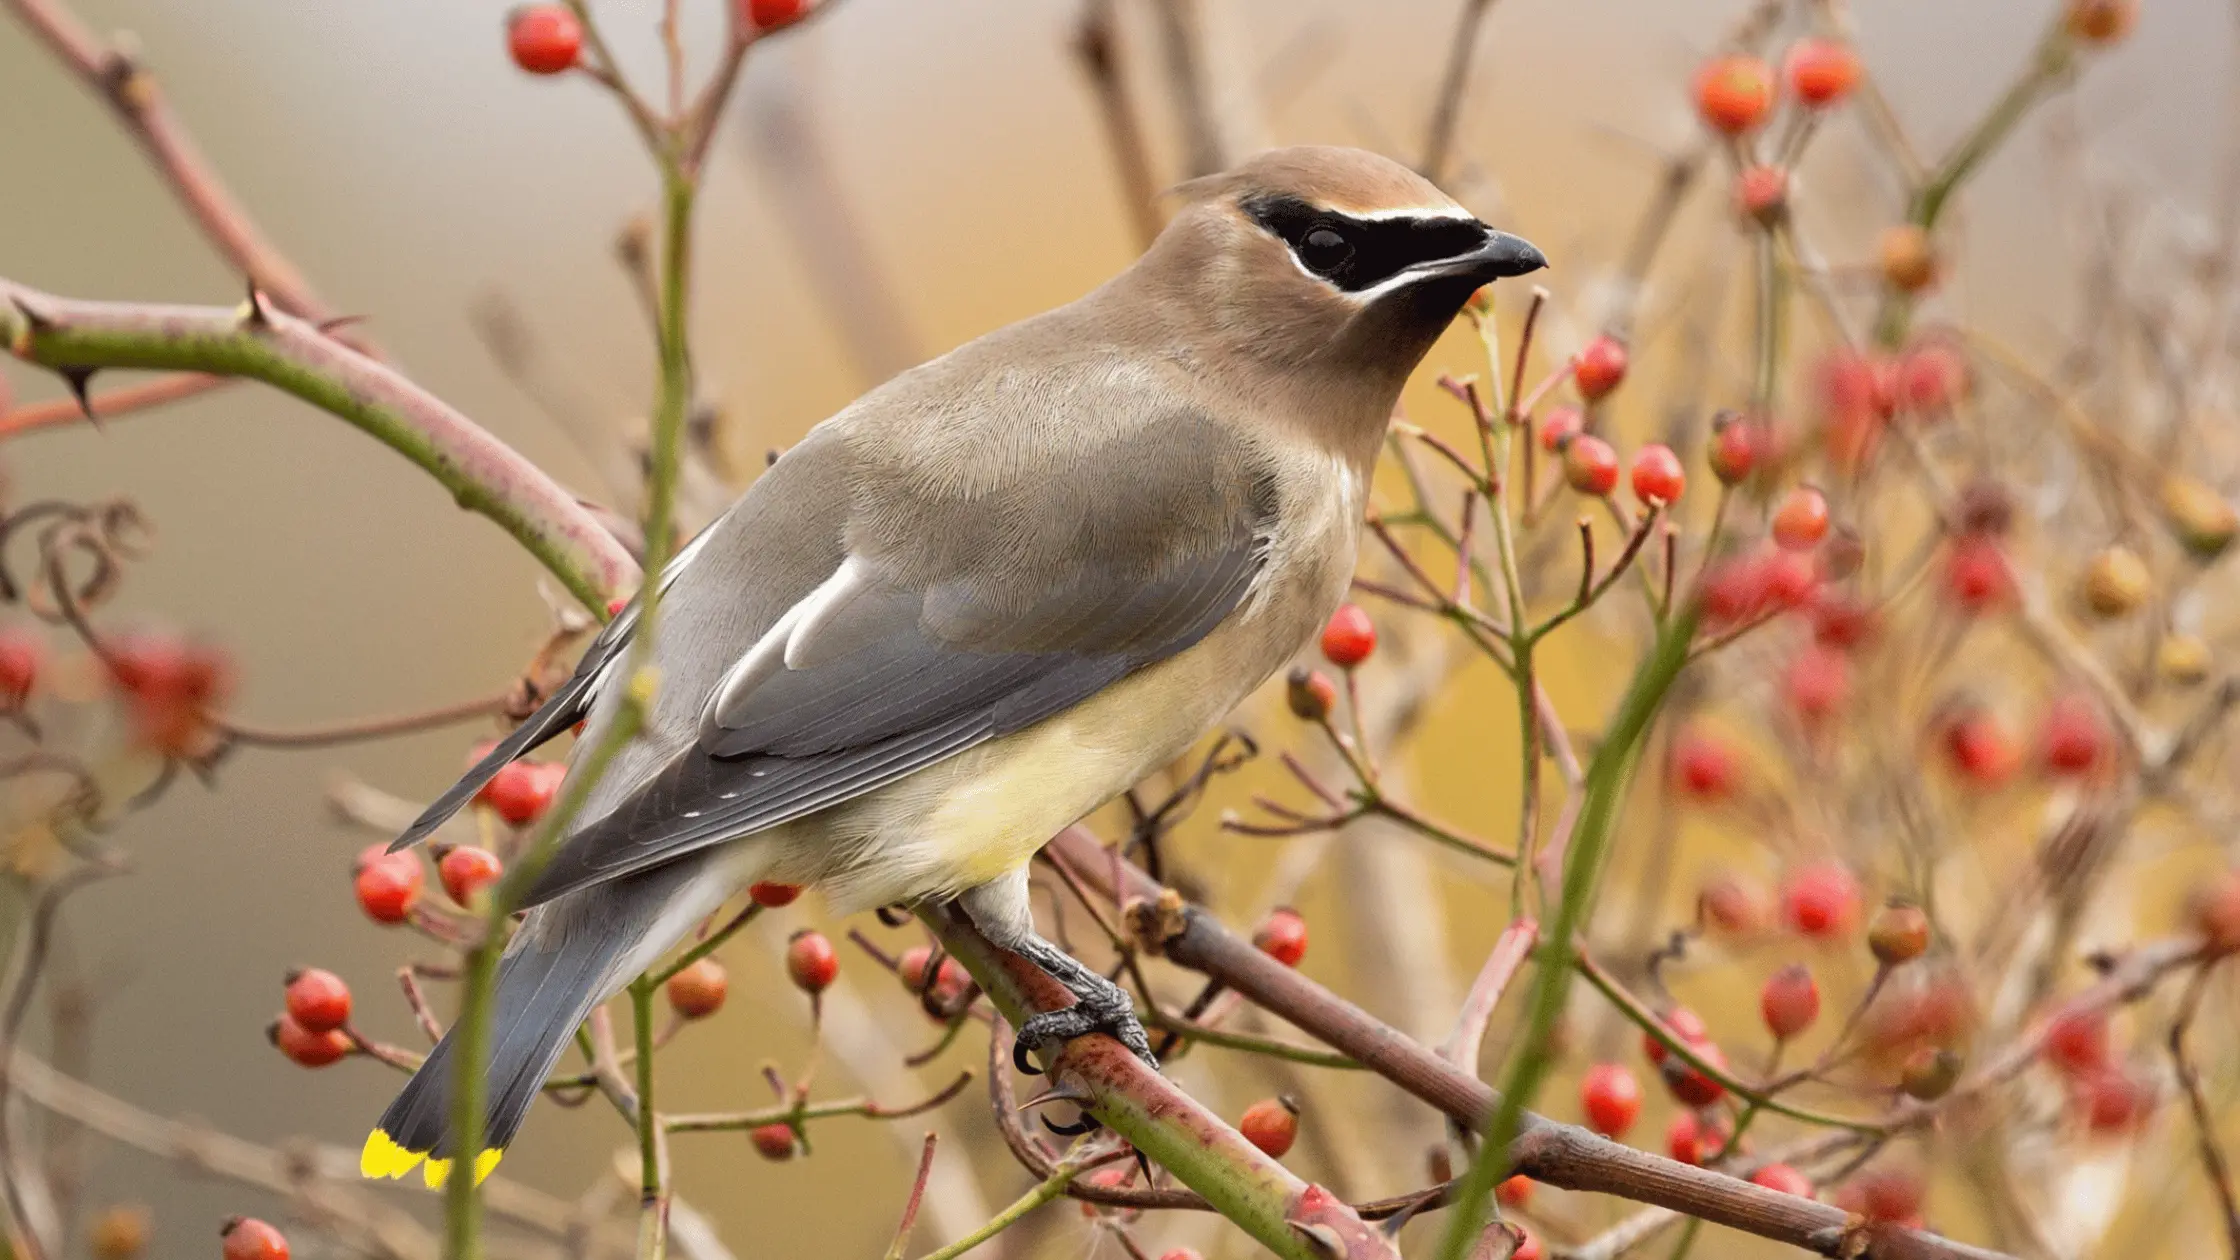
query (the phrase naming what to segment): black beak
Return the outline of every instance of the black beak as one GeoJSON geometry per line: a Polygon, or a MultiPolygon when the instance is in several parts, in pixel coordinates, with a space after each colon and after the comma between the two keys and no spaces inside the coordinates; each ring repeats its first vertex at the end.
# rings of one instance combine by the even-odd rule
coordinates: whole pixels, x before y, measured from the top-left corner
{"type": "Polygon", "coordinates": [[[1547,267],[1547,258],[1534,246],[1520,237],[1488,228],[1485,242],[1478,249],[1450,260],[1441,268],[1452,274],[1487,281],[1524,275],[1547,267]]]}

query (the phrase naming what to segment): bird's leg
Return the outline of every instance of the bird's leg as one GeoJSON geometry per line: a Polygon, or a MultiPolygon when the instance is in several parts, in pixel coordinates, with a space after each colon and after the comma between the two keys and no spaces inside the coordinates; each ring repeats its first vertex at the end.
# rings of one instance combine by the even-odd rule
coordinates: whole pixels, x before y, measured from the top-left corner
{"type": "Polygon", "coordinates": [[[1093,1031],[1107,1032],[1154,1069],[1158,1064],[1127,992],[1035,932],[1026,873],[1023,869],[965,892],[957,902],[988,941],[1022,957],[1062,984],[1076,998],[1073,1006],[1032,1016],[1019,1028],[1014,1050],[1015,1062],[1024,1073],[1036,1071],[1024,1058],[1025,1048],[1066,1041],[1093,1031]]]}
{"type": "Polygon", "coordinates": [[[1066,1041],[1093,1031],[1103,1031],[1113,1036],[1154,1070],[1159,1065],[1127,993],[1111,981],[1046,940],[1030,933],[1026,938],[1007,947],[1061,982],[1076,998],[1075,1006],[1040,1013],[1026,1020],[1017,1033],[1019,1044],[1040,1046],[1053,1041],[1066,1041]]]}

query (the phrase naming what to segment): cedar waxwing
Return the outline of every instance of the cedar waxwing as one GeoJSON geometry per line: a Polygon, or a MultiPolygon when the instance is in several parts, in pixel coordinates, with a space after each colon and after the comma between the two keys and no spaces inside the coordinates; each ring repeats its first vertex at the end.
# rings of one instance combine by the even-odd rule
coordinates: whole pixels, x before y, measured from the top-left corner
{"type": "MultiPolygon", "coordinates": [[[[835,911],[955,898],[985,935],[1061,979],[1079,1004],[1028,1020],[1020,1041],[1039,1046],[1101,1027],[1151,1058],[1126,994],[1034,933],[1025,867],[1045,840],[1188,749],[1316,633],[1348,589],[1371,471],[1404,380],[1477,288],[1546,265],[1532,245],[1483,225],[1427,181],[1394,162],[1350,148],[1287,148],[1181,187],[1179,212],[1137,263],[1075,303],[997,331],[887,382],[812,430],[668,566],[653,658],[660,682],[643,730],[612,762],[524,903],[530,910],[499,964],[484,1151],[473,1153],[478,1178],[497,1162],[560,1054],[586,1016],[753,880],[821,886],[835,911]]],[[[422,839],[512,759],[583,720],[589,747],[616,716],[634,605],[595,639],[570,682],[422,815],[397,845],[422,839]]],[[[446,1036],[382,1117],[362,1156],[366,1175],[401,1176],[425,1158],[430,1185],[449,1172],[453,1042],[446,1036]]]]}

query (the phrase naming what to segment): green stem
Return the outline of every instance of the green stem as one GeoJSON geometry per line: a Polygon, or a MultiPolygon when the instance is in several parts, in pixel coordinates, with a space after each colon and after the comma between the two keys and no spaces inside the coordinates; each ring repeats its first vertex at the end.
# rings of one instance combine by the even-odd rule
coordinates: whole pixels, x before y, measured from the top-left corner
{"type": "MultiPolygon", "coordinates": [[[[1908,220],[1925,230],[1933,230],[1952,197],[1988,155],[2004,142],[2017,124],[2073,67],[2076,49],[2073,38],[2066,31],[2065,14],[2057,11],[2035,48],[2028,65],[1965,137],[1954,147],[1914,193],[1908,211],[1908,220]]],[[[1886,347],[1894,347],[1904,340],[1911,317],[1911,299],[1903,293],[1887,293],[1877,323],[1877,340],[1886,347]]]]}
{"type": "Polygon", "coordinates": [[[656,987],[664,985],[675,976],[718,949],[740,930],[759,917],[761,906],[751,903],[721,928],[696,944],[665,967],[651,974],[649,983],[656,987]]]}
{"type": "Polygon", "coordinates": [[[922,1260],[953,1260],[968,1253],[1017,1223],[1030,1213],[1063,1195],[1068,1186],[1095,1160],[1062,1163],[1050,1176],[974,1231],[926,1256],[922,1260]]]}
{"type": "Polygon", "coordinates": [[[481,1254],[479,1228],[480,1198],[473,1166],[484,1145],[485,1086],[497,965],[506,939],[506,926],[512,912],[547,867],[569,822],[580,813],[594,785],[641,722],[645,697],[635,685],[608,733],[569,774],[559,801],[539,829],[537,836],[494,888],[482,924],[482,938],[465,957],[460,1014],[454,1028],[456,1057],[452,1123],[454,1166],[445,1184],[445,1255],[448,1260],[473,1260],[481,1254]]]}
{"type": "Polygon", "coordinates": [[[1686,661],[1697,619],[1691,608],[1670,619],[1638,671],[1586,773],[1582,806],[1565,854],[1563,886],[1557,914],[1540,947],[1529,1022],[1499,1092],[1500,1101],[1454,1203],[1437,1255],[1443,1260],[1463,1260],[1483,1228],[1491,1190],[1508,1169],[1508,1148],[1554,1060],[1550,1047],[1568,995],[1578,934],[1588,921],[1618,815],[1622,809],[1636,762],[1658,709],[1686,661]]]}
{"type": "Polygon", "coordinates": [[[641,1205],[638,1250],[639,1260],[663,1260],[666,1254],[667,1214],[665,1179],[662,1174],[660,1122],[654,1106],[655,1066],[655,1026],[653,999],[658,987],[640,979],[630,987],[636,1054],[635,1067],[636,1113],[634,1120],[638,1135],[641,1166],[641,1205]]]}
{"type": "MultiPolygon", "coordinates": [[[[619,752],[638,734],[654,701],[657,677],[650,664],[662,584],[650,580],[641,585],[639,619],[626,665],[627,694],[613,722],[576,761],[565,781],[562,801],[495,889],[484,923],[482,942],[469,951],[459,1021],[453,1133],[456,1151],[481,1152],[484,1132],[484,1091],[497,964],[510,915],[550,863],[567,828],[619,752]]],[[[682,431],[691,387],[684,338],[691,217],[695,189],[668,152],[660,154],[665,212],[659,319],[661,373],[653,420],[645,529],[645,573],[660,574],[670,557],[682,431]]],[[[470,1260],[480,1255],[479,1203],[471,1156],[446,1183],[446,1258],[470,1260]]],[[[641,1227],[641,1242],[652,1242],[658,1257],[662,1225],[657,1221],[641,1227]]],[[[640,1044],[640,1085],[650,1080],[650,1046],[640,1044]]],[[[640,1134],[650,1125],[650,1099],[640,1094],[640,1134]]],[[[658,1209],[658,1192],[647,1207],[658,1209]]]]}

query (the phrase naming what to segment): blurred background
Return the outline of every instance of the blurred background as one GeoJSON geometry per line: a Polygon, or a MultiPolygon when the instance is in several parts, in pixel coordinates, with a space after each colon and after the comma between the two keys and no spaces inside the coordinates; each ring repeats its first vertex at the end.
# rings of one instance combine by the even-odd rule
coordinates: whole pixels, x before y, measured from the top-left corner
{"type": "MultiPolygon", "coordinates": [[[[621,503],[616,454],[652,396],[650,336],[612,247],[619,227],[651,206],[650,167],[613,102],[584,82],[530,80],[504,57],[501,4],[474,0],[288,5],[251,0],[77,0],[96,29],[127,31],[220,171],[332,304],[358,314],[407,372],[588,496],[621,503]],[[496,301],[511,307],[536,345],[541,402],[500,370],[475,322],[496,301]]],[[[836,11],[752,57],[703,197],[694,328],[697,362],[733,467],[746,470],[891,371],[1085,292],[1138,249],[1089,86],[1072,51],[1074,2],[839,0],[836,11]]],[[[17,438],[0,455],[16,498],[133,498],[159,531],[107,622],[175,624],[224,644],[238,663],[238,715],[279,726],[402,711],[494,692],[514,677],[549,625],[535,563],[397,456],[332,418],[253,385],[153,412],[17,438]]],[[[308,1074],[265,1045],[285,968],[317,963],[352,981],[368,1032],[407,1045],[414,1034],[389,975],[422,945],[366,922],[350,901],[349,857],[371,837],[334,819],[325,794],[338,771],[415,800],[447,785],[484,723],[342,750],[237,754],[209,788],[186,782],[118,834],[134,870],[74,899],[61,969],[100,993],[89,1073],[102,1088],[161,1115],[191,1115],[255,1141],[355,1145],[402,1078],[363,1060],[308,1074]]],[[[1474,62],[1455,145],[1465,201],[1545,249],[1562,300],[1591,304],[1668,155],[1696,136],[1683,85],[1741,10],[1727,0],[1497,0],[1474,62]]],[[[2239,121],[2233,6],[2214,0],[2154,0],[2132,38],[2025,128],[1966,194],[1947,303],[2016,345],[2053,348],[2075,330],[2080,244],[2068,196],[2083,179],[2142,189],[2141,213],[2207,223],[2239,121]]],[[[0,22],[0,274],[71,296],[231,304],[241,291],[105,111],[11,23],[0,22]]],[[[738,1134],[678,1138],[679,1190],[741,1255],[877,1255],[890,1235],[922,1128],[942,1130],[941,1175],[953,1201],[919,1236],[946,1239],[1030,1180],[994,1148],[978,1092],[923,1121],[822,1123],[812,1158],[768,1164],[738,1134]]],[[[1205,0],[1241,147],[1315,140],[1412,155],[1420,146],[1458,11],[1454,1],[1205,0]]],[[[1938,152],[1981,112],[2037,38],[2047,0],[1879,0],[1856,13],[1863,58],[1923,148],[1938,152]]],[[[733,1007],[662,1058],[668,1105],[712,1109],[766,1104],[761,1062],[801,1063],[806,1023],[768,942],[823,916],[811,897],[731,949],[733,1007]]],[[[1321,930],[1307,969],[1415,1030],[1437,1035],[1408,1004],[1452,997],[1505,919],[1506,889],[1433,853],[1407,878],[1445,919],[1446,976],[1419,977],[1431,996],[1360,985],[1401,946],[1348,924],[1335,867],[1307,871],[1297,897],[1321,930]]],[[[1505,683],[1481,668],[1436,696],[1415,774],[1430,811],[1497,836],[1515,815],[1505,777],[1516,735],[1505,683]]],[[[161,1257],[213,1255],[216,1224],[231,1212],[285,1213],[277,1201],[111,1145],[95,1144],[88,1198],[150,1205],[161,1257]]],[[[1799,175],[1842,263],[1870,263],[1866,243],[1903,197],[1844,158],[1867,142],[1849,117],[1837,119],[1799,175]]],[[[567,1198],[597,1180],[629,1134],[598,1106],[537,1109],[504,1172],[567,1198]]],[[[1271,843],[1218,833],[1209,807],[1177,837],[1213,906],[1249,916],[1265,889],[1271,843]]],[[[1118,0],[1122,53],[1162,184],[1182,169],[1146,6],[1118,0]]],[[[1333,1131],[1293,1161],[1364,1196],[1416,1185],[1421,1167],[1354,1167],[1333,1131]]],[[[1623,674],[1587,637],[1557,657],[1555,680],[1589,714],[1623,674]]],[[[599,4],[623,58],[651,80],[653,3],[599,4]]],[[[1082,1255],[1101,1244],[1064,1204],[1008,1254],[1082,1255]]],[[[891,984],[864,984],[863,1000],[915,1051],[936,1032],[891,984]]],[[[1236,1233],[1201,1219],[1146,1227],[1151,1243],[1190,1241],[1216,1257],[1254,1254],[1236,1233]]],[[[1672,256],[1701,262],[1726,225],[1718,192],[1702,192],[1672,256]]],[[[1268,1087],[1248,1070],[1219,1080],[1192,1061],[1187,1084],[1228,1115],[1268,1087]]],[[[2144,1220],[2096,1254],[2201,1255],[2144,1220]]],[[[691,46],[703,66],[720,42],[718,6],[692,0],[691,46]]],[[[921,1077],[930,1087],[980,1058],[974,1032],[921,1077]]],[[[0,367],[20,398],[54,396],[57,383],[11,362],[0,367]]],[[[1386,1102],[1425,1140],[1439,1135],[1428,1110],[1386,1102]]],[[[847,1064],[826,1062],[820,1095],[855,1090],[847,1064]]],[[[1474,344],[1457,333],[1436,359],[1468,371],[1474,344]]],[[[1756,980],[1695,1000],[1747,1009],[1756,980]]],[[[1551,350],[1573,349],[1592,327],[1554,323],[1551,350]]],[[[390,1197],[432,1220],[433,1199],[408,1186],[390,1197]]],[[[1666,909],[1686,906],[1694,880],[1674,877],[1666,909]]],[[[1759,1254],[1723,1235],[1698,1254],[1759,1254]]],[[[1937,1215],[1959,1228],[1970,1211],[1955,1195],[1937,1215]]]]}

